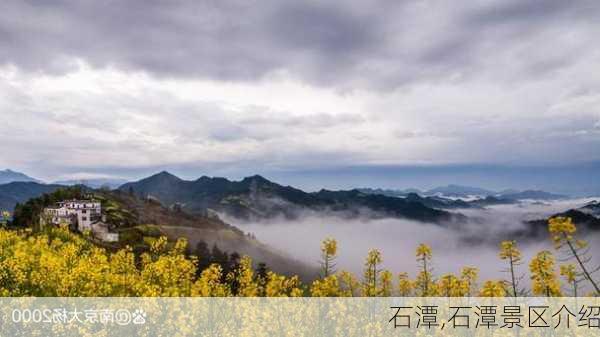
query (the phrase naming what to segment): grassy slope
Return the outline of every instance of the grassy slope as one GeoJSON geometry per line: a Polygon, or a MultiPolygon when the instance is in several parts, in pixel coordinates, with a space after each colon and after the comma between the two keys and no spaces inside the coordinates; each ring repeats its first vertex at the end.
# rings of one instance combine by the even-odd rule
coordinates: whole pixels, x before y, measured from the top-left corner
{"type": "Polygon", "coordinates": [[[116,218],[116,229],[121,232],[121,245],[130,245],[142,249],[154,238],[165,234],[172,242],[180,238],[186,238],[192,250],[200,240],[206,242],[210,247],[215,244],[223,250],[251,256],[255,263],[264,262],[273,270],[279,273],[290,275],[298,275],[304,280],[311,280],[316,276],[317,272],[316,268],[308,266],[287,256],[281,252],[277,252],[268,246],[244,234],[241,230],[218,219],[204,216],[192,215],[181,211],[171,210],[156,202],[143,200],[133,197],[126,193],[103,192],[104,202],[109,214],[116,218]]]}

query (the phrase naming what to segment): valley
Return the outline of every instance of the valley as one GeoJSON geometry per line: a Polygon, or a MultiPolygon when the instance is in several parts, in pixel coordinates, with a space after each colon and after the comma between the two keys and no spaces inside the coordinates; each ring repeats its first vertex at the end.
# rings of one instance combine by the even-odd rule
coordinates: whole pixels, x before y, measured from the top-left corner
{"type": "MultiPolygon", "coordinates": [[[[331,237],[339,241],[341,251],[338,268],[358,273],[362,267],[361,261],[370,249],[377,248],[385,255],[383,267],[412,273],[416,272],[413,254],[415,246],[420,242],[429,244],[437,256],[433,263],[435,270],[441,273],[456,272],[469,256],[469,264],[479,267],[483,276],[493,278],[503,276],[496,262],[499,242],[505,240],[518,240],[526,258],[540,250],[552,248],[547,231],[547,218],[563,214],[572,218],[586,239],[596,242],[600,234],[599,203],[593,198],[575,199],[540,191],[506,191],[502,193],[453,185],[429,191],[400,191],[369,189],[306,192],[290,186],[284,186],[257,175],[234,181],[223,178],[202,177],[194,181],[183,180],[167,172],[162,172],[141,180],[127,183],[113,190],[78,186],[92,192],[111,208],[117,222],[113,224],[122,237],[117,247],[128,245],[139,251],[144,251],[148,241],[163,235],[173,242],[180,238],[186,238],[192,251],[199,243],[218,247],[224,251],[253,256],[255,263],[264,262],[275,271],[288,275],[297,274],[304,280],[314,279],[318,275],[319,245],[324,238],[331,237]]],[[[28,181],[0,185],[0,199],[3,210],[40,196],[70,187],[28,181]]]]}

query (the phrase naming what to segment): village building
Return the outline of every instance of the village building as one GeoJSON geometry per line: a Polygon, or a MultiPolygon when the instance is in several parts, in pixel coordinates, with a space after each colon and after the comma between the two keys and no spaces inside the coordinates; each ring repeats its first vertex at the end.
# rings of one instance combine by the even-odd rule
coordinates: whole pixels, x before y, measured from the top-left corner
{"type": "Polygon", "coordinates": [[[93,200],[69,200],[58,202],[55,207],[51,207],[45,208],[42,221],[54,225],[66,225],[83,233],[89,231],[96,237],[107,242],[114,242],[118,241],[118,233],[111,233],[109,229],[109,225],[105,223],[105,217],[102,213],[102,207],[100,202],[93,200]]]}

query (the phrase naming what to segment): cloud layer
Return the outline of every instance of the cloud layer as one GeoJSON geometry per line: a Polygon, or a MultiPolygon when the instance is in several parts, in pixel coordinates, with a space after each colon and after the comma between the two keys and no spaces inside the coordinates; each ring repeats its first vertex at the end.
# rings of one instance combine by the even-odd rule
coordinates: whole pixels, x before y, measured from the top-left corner
{"type": "Polygon", "coordinates": [[[596,42],[600,5],[594,1],[569,2],[532,0],[444,3],[429,1],[343,1],[332,3],[313,1],[183,1],[173,2],[151,1],[6,1],[0,4],[0,42],[0,121],[5,129],[0,135],[6,153],[0,164],[21,169],[46,179],[75,174],[127,175],[140,170],[172,166],[245,171],[288,168],[311,168],[335,165],[379,165],[464,163],[555,164],[600,160],[600,48],[596,42]]]}
{"type": "Polygon", "coordinates": [[[584,53],[591,51],[599,5],[594,1],[582,1],[574,4],[558,0],[544,1],[489,1],[469,4],[443,3],[428,1],[379,1],[372,3],[357,1],[342,1],[328,4],[321,1],[282,2],[268,1],[184,1],[173,2],[151,1],[53,1],[37,2],[9,1],[2,4],[1,36],[5,43],[0,60],[31,70],[67,72],[74,66],[72,58],[82,58],[96,67],[114,66],[124,70],[141,70],[163,76],[253,81],[278,71],[285,71],[312,83],[350,88],[360,86],[393,88],[406,83],[447,80],[457,77],[489,76],[508,80],[523,77],[543,77],[569,66],[584,53]]]}
{"type": "MultiPolygon", "coordinates": [[[[542,206],[529,204],[492,207],[485,210],[466,210],[469,216],[480,218],[482,222],[464,226],[460,230],[442,225],[422,223],[399,219],[362,220],[310,215],[301,218],[295,221],[276,220],[259,223],[241,223],[229,220],[244,231],[254,234],[258,239],[307,263],[317,266],[320,259],[320,243],[327,238],[335,238],[338,242],[338,255],[335,266],[339,270],[348,270],[360,276],[363,271],[365,258],[371,249],[379,249],[383,256],[382,268],[389,269],[395,273],[408,272],[411,278],[415,278],[420,268],[415,257],[415,249],[421,242],[429,245],[433,252],[432,266],[437,277],[447,273],[459,274],[464,266],[478,267],[480,280],[497,279],[507,279],[506,262],[499,259],[499,244],[512,230],[524,228],[521,221],[542,218],[585,204],[587,200],[572,200],[542,206]]],[[[517,245],[522,252],[523,262],[517,269],[517,275],[528,275],[528,263],[540,250],[549,250],[559,259],[565,258],[563,253],[555,250],[549,237],[544,236],[530,240],[520,240],[517,245]]],[[[600,244],[600,233],[588,233],[584,237],[592,246],[600,244]]],[[[530,288],[530,283],[526,276],[521,282],[521,287],[530,288]]],[[[590,265],[598,265],[598,257],[593,256],[590,265]]],[[[582,283],[585,288],[590,286],[582,283]]]]}

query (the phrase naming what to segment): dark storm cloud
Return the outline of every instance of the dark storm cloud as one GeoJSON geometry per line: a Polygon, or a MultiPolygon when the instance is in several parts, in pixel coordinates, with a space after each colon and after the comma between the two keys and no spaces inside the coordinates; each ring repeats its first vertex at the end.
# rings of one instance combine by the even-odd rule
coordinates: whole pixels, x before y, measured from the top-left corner
{"type": "Polygon", "coordinates": [[[378,37],[375,33],[376,28],[372,21],[377,18],[368,18],[348,12],[341,8],[330,7],[322,5],[309,4],[297,2],[277,9],[273,14],[268,17],[264,33],[272,35],[275,43],[284,47],[300,50],[320,51],[326,54],[341,54],[345,52],[353,53],[368,49],[375,48],[378,37]]]}
{"type": "MultiPolygon", "coordinates": [[[[121,69],[144,71],[157,76],[252,81],[276,71],[286,71],[297,77],[315,84],[342,87],[394,87],[409,82],[443,79],[453,72],[471,73],[486,65],[482,60],[495,59],[494,50],[487,47],[490,41],[502,50],[513,43],[526,42],[538,33],[565,25],[564,30],[574,29],[573,25],[590,24],[600,5],[590,1],[578,3],[563,1],[517,1],[481,2],[471,5],[462,2],[380,1],[369,3],[357,1],[326,2],[306,1],[5,1],[0,6],[0,38],[4,47],[0,51],[0,62],[14,64],[25,70],[65,73],[74,67],[73,58],[79,58],[96,67],[114,66],[121,69]]],[[[568,62],[560,59],[550,63],[559,67],[568,62]]],[[[516,68],[537,66],[526,64],[511,65],[516,68]]]]}

